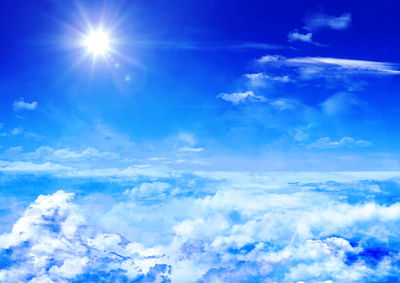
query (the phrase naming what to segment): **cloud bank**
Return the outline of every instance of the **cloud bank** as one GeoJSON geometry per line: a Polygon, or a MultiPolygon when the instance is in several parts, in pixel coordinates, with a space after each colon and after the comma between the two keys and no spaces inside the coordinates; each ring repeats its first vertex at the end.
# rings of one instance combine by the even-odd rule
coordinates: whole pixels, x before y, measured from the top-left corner
{"type": "Polygon", "coordinates": [[[110,202],[97,194],[81,196],[61,191],[47,195],[41,195],[31,204],[14,224],[11,231],[0,235],[0,251],[1,261],[0,280],[10,282],[111,282],[291,282],[295,281],[318,282],[330,281],[335,282],[388,281],[399,276],[399,241],[400,203],[393,198],[399,185],[384,176],[375,175],[382,181],[365,180],[368,174],[320,175],[284,174],[277,177],[276,181],[270,178],[277,175],[261,175],[217,172],[204,174],[199,172],[202,176],[214,182],[208,185],[195,179],[179,187],[171,184],[172,179],[165,182],[148,182],[127,190],[116,199],[110,202]]]}

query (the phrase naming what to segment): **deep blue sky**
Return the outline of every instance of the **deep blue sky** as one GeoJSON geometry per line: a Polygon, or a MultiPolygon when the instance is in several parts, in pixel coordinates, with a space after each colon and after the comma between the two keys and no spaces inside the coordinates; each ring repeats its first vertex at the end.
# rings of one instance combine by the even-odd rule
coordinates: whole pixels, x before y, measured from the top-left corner
{"type": "Polygon", "coordinates": [[[240,1],[233,3],[222,1],[115,1],[104,2],[95,1],[15,1],[0,4],[1,57],[0,78],[2,136],[0,136],[4,160],[19,160],[23,154],[34,151],[41,146],[48,146],[55,150],[68,148],[73,151],[82,151],[89,147],[133,158],[163,157],[202,160],[217,167],[233,160],[237,163],[250,162],[250,167],[257,168],[260,162],[267,162],[262,169],[286,169],[307,170],[300,160],[332,160],[327,169],[343,169],[342,165],[335,165],[335,159],[357,159],[348,169],[362,169],[367,161],[369,169],[397,169],[398,120],[399,62],[399,27],[397,23],[400,7],[395,1],[302,1],[301,7],[294,1],[240,1]],[[81,36],[86,33],[88,23],[95,29],[101,24],[110,32],[113,60],[98,55],[95,64],[83,46],[77,46],[81,36]],[[12,107],[17,101],[36,104],[32,109],[12,107]],[[309,60],[320,58],[347,59],[328,64],[309,60]],[[289,33],[306,36],[310,33],[311,39],[290,39],[289,33]],[[262,63],[257,60],[268,55],[279,59],[262,63]],[[232,93],[243,97],[241,101],[232,101],[232,93]],[[271,167],[272,159],[278,159],[280,165],[271,167]],[[258,79],[252,80],[245,74],[259,75],[258,79]],[[293,158],[300,161],[291,164],[293,158]],[[290,61],[300,59],[301,63],[290,61]]]}

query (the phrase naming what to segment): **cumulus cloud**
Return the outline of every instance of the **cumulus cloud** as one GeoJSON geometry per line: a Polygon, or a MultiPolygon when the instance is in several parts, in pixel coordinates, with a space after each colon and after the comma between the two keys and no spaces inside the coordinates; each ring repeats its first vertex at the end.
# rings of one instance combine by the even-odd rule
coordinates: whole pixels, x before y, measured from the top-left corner
{"type": "Polygon", "coordinates": [[[245,91],[247,92],[227,93],[222,93],[217,96],[217,98],[220,98],[233,104],[237,104],[249,102],[263,102],[267,99],[263,96],[259,96],[255,95],[253,91],[245,91]]]}
{"type": "Polygon", "coordinates": [[[28,207],[9,232],[0,235],[0,253],[2,265],[0,280],[11,282],[29,281],[34,282],[94,281],[181,282],[290,282],[294,281],[321,282],[333,279],[342,282],[365,281],[386,281],[399,275],[398,265],[399,261],[398,228],[400,221],[400,204],[394,200],[386,204],[378,204],[381,195],[393,194],[392,188],[370,183],[381,190],[367,190],[374,198],[361,198],[353,203],[343,196],[365,196],[367,183],[362,178],[389,178],[390,174],[361,173],[257,174],[211,172],[206,176],[215,178],[210,187],[188,185],[190,189],[178,194],[170,194],[174,186],[167,182],[146,182],[125,192],[126,199],[119,197],[110,205],[104,205],[97,194],[76,199],[74,194],[61,191],[48,195],[41,195],[28,207]],[[215,183],[216,177],[226,181],[215,183]],[[312,180],[323,183],[306,183],[312,180]],[[386,245],[389,238],[392,245],[386,245]]]}
{"type": "Polygon", "coordinates": [[[351,14],[349,13],[345,13],[339,16],[328,15],[324,13],[321,12],[319,13],[312,14],[305,18],[305,24],[304,29],[311,31],[316,31],[321,29],[325,29],[342,30],[347,29],[351,22],[351,14]]]}
{"type": "MultiPolygon", "coordinates": [[[[3,253],[3,259],[8,266],[0,271],[0,280],[11,282],[66,282],[72,280],[85,281],[90,278],[95,281],[113,281],[113,275],[119,280],[135,279],[152,272],[152,268],[157,270],[160,255],[156,249],[146,250],[142,245],[131,242],[127,245],[118,234],[105,234],[85,228],[85,218],[71,201],[73,194],[58,191],[52,195],[46,196],[39,196],[37,200],[29,206],[23,215],[14,225],[11,232],[0,236],[0,246],[3,253]]],[[[155,277],[163,278],[163,267],[155,277]]]]}
{"type": "Polygon", "coordinates": [[[314,148],[327,149],[332,148],[351,147],[355,147],[353,146],[361,147],[365,147],[372,146],[372,144],[370,141],[362,140],[357,140],[351,137],[344,137],[339,140],[335,141],[331,140],[331,138],[329,137],[323,137],[308,145],[309,148],[314,148]]]}
{"type": "Polygon", "coordinates": [[[13,109],[14,111],[27,110],[35,110],[38,104],[36,101],[29,102],[25,102],[24,100],[25,99],[21,97],[13,102],[13,109]]]}

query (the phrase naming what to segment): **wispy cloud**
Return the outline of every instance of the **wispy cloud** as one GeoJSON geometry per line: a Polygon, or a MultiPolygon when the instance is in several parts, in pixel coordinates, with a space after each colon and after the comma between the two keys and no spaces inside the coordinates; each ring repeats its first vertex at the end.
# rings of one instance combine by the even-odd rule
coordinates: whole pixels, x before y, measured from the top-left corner
{"type": "Polygon", "coordinates": [[[248,73],[243,76],[249,79],[252,86],[263,86],[265,82],[266,81],[279,82],[283,83],[287,83],[291,81],[288,75],[280,76],[271,76],[267,74],[263,73],[248,73]]]}
{"type": "Polygon", "coordinates": [[[357,105],[361,103],[360,102],[358,98],[352,94],[343,92],[340,92],[328,98],[323,102],[321,104],[322,111],[326,114],[330,116],[331,116],[344,113],[348,111],[357,105]]]}
{"type": "Polygon", "coordinates": [[[8,161],[4,161],[0,160],[0,172],[19,173],[55,173],[68,171],[73,170],[73,168],[49,162],[41,163],[35,163],[28,161],[29,162],[21,161],[14,161],[16,162],[8,161]]]}
{"type": "Polygon", "coordinates": [[[302,33],[297,30],[293,31],[288,33],[288,41],[291,42],[299,41],[313,44],[320,47],[326,47],[329,45],[319,43],[313,40],[312,38],[313,34],[310,32],[306,33],[302,33]]]}
{"type": "Polygon", "coordinates": [[[263,102],[267,99],[263,96],[259,96],[255,95],[253,91],[245,91],[247,92],[227,93],[222,93],[217,96],[217,98],[220,98],[233,104],[238,104],[248,102],[263,102]]]}
{"type": "Polygon", "coordinates": [[[302,28],[307,32],[302,32],[297,29],[293,31],[288,33],[288,42],[294,42],[298,41],[313,44],[320,47],[327,47],[328,45],[317,42],[313,40],[313,33],[319,31],[317,30],[325,29],[344,30],[350,25],[351,21],[351,16],[348,12],[338,17],[325,14],[320,12],[308,16],[305,20],[305,26],[302,28]]]}
{"type": "Polygon", "coordinates": [[[314,42],[312,40],[312,33],[306,33],[304,34],[297,31],[293,31],[288,34],[288,40],[291,41],[301,41],[310,43],[314,42]]]}
{"type": "Polygon", "coordinates": [[[36,101],[30,102],[25,102],[23,97],[22,97],[13,102],[13,109],[14,111],[27,110],[35,110],[38,104],[36,101]]]}
{"type": "Polygon", "coordinates": [[[0,136],[7,137],[15,137],[22,136],[26,138],[32,138],[38,140],[42,138],[42,136],[32,132],[24,130],[24,128],[20,127],[16,127],[18,128],[13,128],[12,130],[3,132],[0,132],[0,136]]]}
{"type": "Polygon", "coordinates": [[[400,71],[395,69],[397,65],[392,63],[362,60],[346,59],[335,58],[323,57],[304,57],[300,58],[294,58],[286,59],[286,63],[312,65],[327,66],[331,66],[347,70],[361,71],[368,72],[373,72],[396,75],[400,74],[400,71]]]}
{"type": "Polygon", "coordinates": [[[225,43],[215,42],[184,41],[177,40],[165,41],[153,41],[137,41],[131,44],[135,46],[135,47],[153,49],[171,49],[194,50],[236,50],[240,51],[253,50],[261,50],[282,49],[287,47],[284,46],[262,42],[229,42],[225,43]]]}
{"type": "Polygon", "coordinates": [[[329,149],[347,147],[365,147],[372,146],[372,144],[370,141],[362,140],[357,140],[351,137],[344,137],[339,140],[335,141],[331,140],[331,138],[329,137],[323,137],[308,145],[309,149],[310,148],[329,149]]]}
{"type": "Polygon", "coordinates": [[[200,152],[204,150],[203,148],[199,147],[183,147],[179,148],[179,151],[188,152],[200,152]]]}
{"type": "Polygon", "coordinates": [[[399,75],[398,64],[388,62],[370,61],[366,60],[348,59],[325,57],[301,57],[289,58],[279,55],[266,55],[257,60],[259,63],[268,64],[273,67],[285,66],[297,68],[302,68],[300,71],[307,72],[311,75],[331,70],[337,70],[355,73],[373,74],[392,75],[399,75]]]}
{"type": "Polygon", "coordinates": [[[26,152],[26,156],[30,159],[39,159],[57,161],[81,161],[85,159],[104,159],[106,160],[118,158],[120,154],[109,152],[101,152],[94,148],[88,148],[80,152],[72,150],[68,148],[56,149],[46,146],[42,146],[38,148],[33,152],[27,153],[26,152]]]}
{"type": "Polygon", "coordinates": [[[347,29],[350,24],[352,19],[350,13],[345,13],[339,16],[328,15],[324,13],[320,12],[319,13],[311,14],[305,18],[305,24],[304,29],[311,31],[317,31],[321,29],[326,29],[341,30],[347,29]]]}
{"type": "Polygon", "coordinates": [[[265,55],[258,59],[257,62],[261,63],[278,62],[284,62],[286,59],[287,58],[281,55],[265,55]]]}

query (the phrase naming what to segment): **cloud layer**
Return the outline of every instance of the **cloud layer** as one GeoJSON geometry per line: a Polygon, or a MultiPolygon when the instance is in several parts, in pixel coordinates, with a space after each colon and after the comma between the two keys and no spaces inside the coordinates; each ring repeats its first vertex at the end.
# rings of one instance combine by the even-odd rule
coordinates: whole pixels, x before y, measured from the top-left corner
{"type": "Polygon", "coordinates": [[[0,280],[10,282],[26,281],[33,282],[108,282],[112,281],[161,282],[289,282],[297,281],[318,282],[330,281],[337,282],[384,281],[398,276],[400,204],[393,197],[398,187],[396,179],[387,179],[391,174],[369,174],[369,179],[376,177],[376,181],[366,180],[366,174],[278,174],[272,175],[218,172],[199,172],[197,177],[192,177],[177,187],[173,178],[162,182],[144,182],[113,199],[98,194],[80,195],[59,191],[53,194],[39,196],[25,211],[15,223],[11,232],[0,235],[0,249],[1,261],[0,280]]]}

